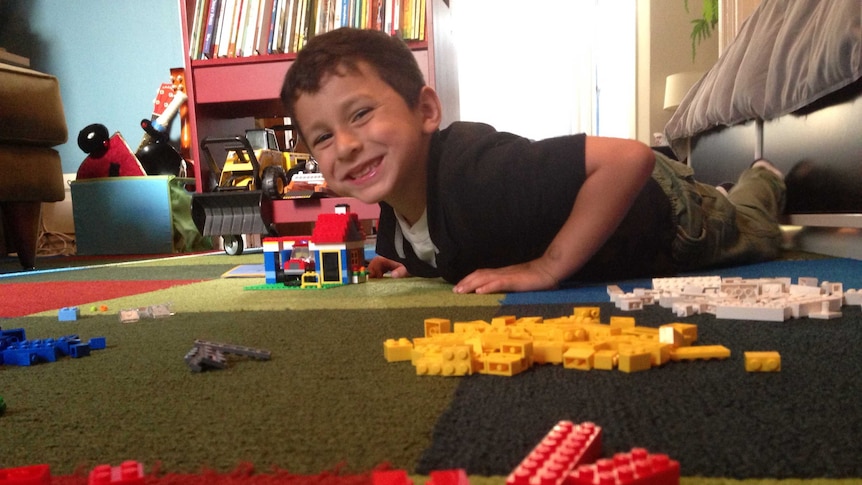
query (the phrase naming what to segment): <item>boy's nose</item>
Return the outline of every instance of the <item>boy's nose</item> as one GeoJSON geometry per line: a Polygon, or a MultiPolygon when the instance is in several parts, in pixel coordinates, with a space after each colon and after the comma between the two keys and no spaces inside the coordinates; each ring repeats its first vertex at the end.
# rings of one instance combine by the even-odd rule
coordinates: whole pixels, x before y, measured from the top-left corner
{"type": "Polygon", "coordinates": [[[335,135],[335,140],[336,152],[340,160],[349,159],[355,155],[359,150],[361,144],[358,138],[352,133],[346,130],[340,132],[335,135]]]}

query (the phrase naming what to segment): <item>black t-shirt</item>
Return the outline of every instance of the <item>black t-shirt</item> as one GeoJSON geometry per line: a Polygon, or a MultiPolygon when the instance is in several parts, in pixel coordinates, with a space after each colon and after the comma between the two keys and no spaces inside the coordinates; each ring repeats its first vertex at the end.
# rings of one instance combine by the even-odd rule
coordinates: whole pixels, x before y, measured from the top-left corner
{"type": "MultiPolygon", "coordinates": [[[[412,275],[427,277],[441,277],[454,284],[475,269],[500,267],[532,260],[542,255],[570,213],[576,196],[585,179],[585,135],[573,135],[534,141],[508,133],[498,132],[490,126],[478,123],[457,122],[435,134],[431,146],[428,167],[427,215],[430,235],[438,251],[435,268],[418,259],[407,241],[403,241],[404,258],[399,257],[396,239],[397,221],[391,207],[382,202],[377,245],[378,254],[403,263],[412,275]]],[[[667,257],[673,233],[669,201],[656,182],[650,179],[616,232],[592,259],[570,281],[593,281],[624,278],[669,272],[667,257]]]]}

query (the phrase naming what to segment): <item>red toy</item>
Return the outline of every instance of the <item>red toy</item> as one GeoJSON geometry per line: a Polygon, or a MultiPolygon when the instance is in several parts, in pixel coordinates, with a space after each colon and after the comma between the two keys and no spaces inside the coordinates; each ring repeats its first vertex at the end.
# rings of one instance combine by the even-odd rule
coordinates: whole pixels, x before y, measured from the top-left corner
{"type": "Polygon", "coordinates": [[[119,466],[113,467],[110,465],[98,465],[90,472],[88,485],[144,485],[144,479],[143,464],[139,462],[131,460],[126,460],[119,466]]]}
{"type": "Polygon", "coordinates": [[[506,481],[506,485],[562,485],[570,472],[579,465],[592,462],[599,458],[601,453],[601,428],[592,423],[588,422],[576,425],[570,421],[560,421],[522,461],[510,474],[506,481]]]}
{"type": "Polygon", "coordinates": [[[107,128],[100,124],[92,124],[80,131],[78,138],[78,145],[84,152],[89,154],[79,167],[76,178],[80,180],[95,178],[127,176],[146,176],[147,173],[120,133],[118,131],[109,137],[107,128]]]}
{"type": "Polygon", "coordinates": [[[51,477],[49,465],[42,464],[15,468],[0,469],[0,485],[51,485],[51,477]]]}
{"type": "Polygon", "coordinates": [[[678,462],[670,459],[666,454],[649,454],[647,450],[642,448],[634,448],[628,453],[619,453],[614,455],[613,459],[602,459],[591,465],[583,465],[569,475],[566,485],[592,485],[596,484],[609,485],[678,485],[680,480],[680,466],[678,462]]]}

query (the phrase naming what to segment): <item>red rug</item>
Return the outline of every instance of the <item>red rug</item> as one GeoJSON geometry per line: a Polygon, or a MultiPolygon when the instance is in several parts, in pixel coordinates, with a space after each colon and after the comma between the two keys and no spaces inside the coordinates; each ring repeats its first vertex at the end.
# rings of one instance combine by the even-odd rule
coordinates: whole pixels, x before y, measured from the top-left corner
{"type": "Polygon", "coordinates": [[[17,283],[5,283],[0,286],[0,318],[18,317],[53,309],[78,306],[153,291],[199,282],[205,280],[105,280],[103,281],[76,281],[17,283]]]}

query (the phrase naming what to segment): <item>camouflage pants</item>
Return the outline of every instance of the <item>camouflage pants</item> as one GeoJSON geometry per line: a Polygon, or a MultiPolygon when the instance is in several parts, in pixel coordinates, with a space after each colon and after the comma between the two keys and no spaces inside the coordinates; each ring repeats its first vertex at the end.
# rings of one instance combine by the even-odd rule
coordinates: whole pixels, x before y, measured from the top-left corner
{"type": "Polygon", "coordinates": [[[653,175],[670,199],[676,228],[676,235],[672,245],[672,258],[681,270],[723,265],[751,263],[775,258],[780,252],[782,239],[778,218],[784,208],[786,187],[784,181],[768,170],[760,168],[748,169],[743,172],[727,197],[711,185],[695,182],[692,168],[656,152],[656,164],[653,175]]]}

